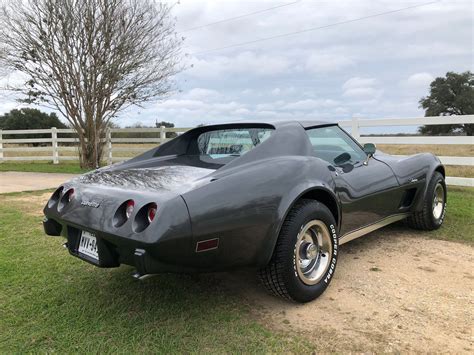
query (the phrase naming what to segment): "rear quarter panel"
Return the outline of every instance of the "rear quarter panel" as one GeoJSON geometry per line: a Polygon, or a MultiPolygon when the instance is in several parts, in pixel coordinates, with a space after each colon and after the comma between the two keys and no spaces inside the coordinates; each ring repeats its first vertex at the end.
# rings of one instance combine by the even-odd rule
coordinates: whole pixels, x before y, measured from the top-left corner
{"type": "Polygon", "coordinates": [[[213,181],[192,191],[186,192],[183,197],[188,207],[190,216],[194,243],[203,240],[219,238],[219,249],[197,254],[201,262],[211,268],[213,264],[220,267],[233,266],[263,266],[268,262],[272,254],[280,227],[290,207],[303,192],[316,187],[333,190],[333,181],[327,165],[317,158],[298,156],[290,156],[257,161],[230,169],[221,174],[215,174],[213,181]]]}

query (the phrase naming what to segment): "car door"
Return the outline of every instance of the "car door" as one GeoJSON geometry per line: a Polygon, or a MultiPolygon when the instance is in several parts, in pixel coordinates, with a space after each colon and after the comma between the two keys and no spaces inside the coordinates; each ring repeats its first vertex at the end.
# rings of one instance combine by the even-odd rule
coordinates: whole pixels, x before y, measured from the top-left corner
{"type": "Polygon", "coordinates": [[[307,133],[313,147],[313,154],[317,157],[327,161],[332,172],[336,187],[336,193],[341,203],[342,216],[340,236],[376,222],[394,213],[400,200],[399,184],[391,168],[386,164],[374,158],[367,159],[367,156],[358,143],[337,125],[308,129],[307,133]]]}

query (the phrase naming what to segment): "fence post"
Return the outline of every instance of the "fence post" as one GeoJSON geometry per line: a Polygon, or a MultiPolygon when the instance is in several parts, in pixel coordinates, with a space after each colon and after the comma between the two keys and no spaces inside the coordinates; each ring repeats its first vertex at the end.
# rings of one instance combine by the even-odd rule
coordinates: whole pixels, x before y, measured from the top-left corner
{"type": "Polygon", "coordinates": [[[3,144],[2,131],[0,128],[0,163],[3,162],[4,155],[3,152],[3,144]]]}
{"type": "Polygon", "coordinates": [[[359,125],[357,117],[352,117],[352,121],[351,134],[356,140],[360,140],[359,125]]]}
{"type": "Polygon", "coordinates": [[[59,164],[59,157],[58,144],[57,129],[56,127],[52,127],[51,130],[52,141],[53,157],[53,164],[59,164]]]}
{"type": "Polygon", "coordinates": [[[107,163],[108,165],[112,165],[113,161],[112,142],[112,138],[111,129],[109,126],[106,130],[106,137],[107,155],[107,163]]]}
{"type": "Polygon", "coordinates": [[[3,142],[2,131],[0,128],[0,163],[3,162],[4,157],[3,150],[3,142]]]}
{"type": "Polygon", "coordinates": [[[166,137],[166,130],[165,132],[166,127],[164,126],[160,126],[160,145],[164,143],[165,143],[166,137]]]}

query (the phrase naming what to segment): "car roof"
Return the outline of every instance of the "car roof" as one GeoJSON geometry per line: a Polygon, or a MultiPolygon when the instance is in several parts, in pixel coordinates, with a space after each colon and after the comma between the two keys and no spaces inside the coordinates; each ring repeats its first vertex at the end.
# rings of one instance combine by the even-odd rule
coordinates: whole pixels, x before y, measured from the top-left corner
{"type": "Polygon", "coordinates": [[[337,125],[337,122],[318,120],[268,120],[256,121],[244,120],[246,121],[222,122],[222,123],[206,125],[206,127],[212,126],[231,125],[247,125],[245,124],[254,125],[271,125],[277,128],[280,126],[295,124],[299,124],[305,128],[333,125],[337,125]]]}

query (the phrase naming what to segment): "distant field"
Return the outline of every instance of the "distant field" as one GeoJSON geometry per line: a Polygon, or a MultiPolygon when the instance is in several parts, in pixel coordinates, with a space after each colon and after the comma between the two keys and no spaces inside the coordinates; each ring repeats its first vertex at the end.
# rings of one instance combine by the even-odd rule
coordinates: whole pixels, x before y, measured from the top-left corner
{"type": "MultiPolygon", "coordinates": [[[[429,152],[439,156],[449,156],[470,157],[474,157],[474,145],[382,145],[380,144],[376,147],[385,153],[397,155],[406,155],[429,152]]],[[[474,177],[474,166],[466,166],[446,165],[446,172],[447,176],[466,177],[474,177]]]]}
{"type": "MultiPolygon", "coordinates": [[[[429,152],[441,156],[449,156],[474,157],[474,145],[380,145],[376,147],[387,154],[407,155],[425,152],[429,152]]],[[[138,144],[116,143],[113,148],[121,148],[125,151],[114,152],[112,156],[116,157],[131,158],[141,153],[135,150],[127,150],[131,149],[141,148],[145,151],[157,146],[154,144],[138,144]]],[[[474,166],[446,166],[447,176],[468,177],[474,177],[474,166]]],[[[52,155],[50,147],[44,147],[45,150],[40,152],[5,152],[4,157],[23,156],[34,156],[39,154],[45,156],[52,155]]],[[[18,163],[22,170],[32,166],[21,162],[8,162],[8,166],[13,169],[18,163]]],[[[66,152],[60,152],[60,156],[77,156],[77,152],[71,151],[66,152]]],[[[5,147],[16,147],[19,145],[5,145],[5,147]]],[[[5,171],[5,165],[3,168],[0,163],[0,170],[5,171]]],[[[66,164],[76,164],[72,160],[66,164]]],[[[42,164],[47,164],[43,162],[42,164]]]]}
{"type": "Polygon", "coordinates": [[[441,156],[455,156],[470,157],[474,156],[474,145],[404,145],[378,144],[377,148],[388,154],[402,155],[406,155],[420,153],[429,152],[441,156]]]}

